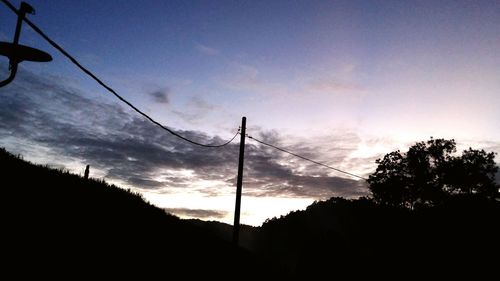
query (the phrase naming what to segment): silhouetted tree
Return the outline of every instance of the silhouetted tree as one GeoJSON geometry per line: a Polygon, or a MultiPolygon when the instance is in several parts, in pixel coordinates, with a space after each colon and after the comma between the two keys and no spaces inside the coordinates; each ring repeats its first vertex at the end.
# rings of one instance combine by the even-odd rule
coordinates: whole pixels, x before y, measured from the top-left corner
{"type": "Polygon", "coordinates": [[[446,186],[449,191],[454,193],[473,194],[483,195],[487,197],[495,197],[498,193],[498,186],[495,182],[495,175],[498,170],[494,160],[495,154],[494,152],[487,153],[485,150],[475,150],[470,148],[466,151],[465,149],[460,157],[454,157],[450,162],[448,166],[447,173],[446,186]]]}
{"type": "Polygon", "coordinates": [[[495,183],[495,174],[498,169],[494,161],[494,152],[488,153],[483,150],[475,150],[471,149],[463,151],[462,156],[454,156],[456,149],[456,144],[454,140],[436,139],[431,138],[428,142],[419,142],[409,148],[406,153],[395,151],[385,155],[383,159],[376,159],[378,166],[375,172],[368,178],[369,187],[375,200],[382,204],[412,208],[416,205],[435,205],[451,194],[475,194],[491,198],[497,195],[498,187],[495,183]]]}
{"type": "Polygon", "coordinates": [[[370,176],[368,181],[370,185],[370,189],[376,202],[394,206],[402,205],[406,202],[410,201],[410,193],[407,184],[406,172],[407,168],[405,156],[398,150],[385,155],[383,159],[377,159],[376,162],[378,165],[376,172],[370,176]]]}

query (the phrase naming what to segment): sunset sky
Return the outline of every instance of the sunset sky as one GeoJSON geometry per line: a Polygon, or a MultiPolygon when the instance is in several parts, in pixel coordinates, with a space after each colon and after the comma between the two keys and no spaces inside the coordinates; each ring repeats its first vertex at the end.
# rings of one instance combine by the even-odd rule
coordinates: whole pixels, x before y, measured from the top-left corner
{"type": "MultiPolygon", "coordinates": [[[[500,153],[500,1],[132,1],[103,1],[30,0],[37,14],[27,16],[49,36],[125,98],[152,117],[180,134],[198,141],[217,144],[231,138],[239,127],[242,116],[247,116],[247,134],[337,168],[366,177],[375,169],[375,160],[387,153],[430,138],[455,138],[459,149],[471,147],[500,153]]],[[[31,161],[83,174],[86,163],[91,166],[91,175],[142,193],[147,200],[179,216],[232,223],[238,158],[239,138],[225,148],[198,148],[165,132],[128,108],[87,76],[25,24],[19,43],[41,49],[51,54],[54,60],[49,63],[22,62],[16,81],[0,89],[0,146],[31,161]]],[[[314,201],[337,196],[354,198],[368,194],[364,181],[309,163],[247,139],[241,223],[259,225],[267,218],[304,208],[314,201]]],[[[12,41],[17,17],[0,2],[0,41],[12,41]]],[[[0,57],[0,80],[8,76],[8,59],[0,57]]],[[[20,1],[10,0],[18,8],[20,1]]]]}

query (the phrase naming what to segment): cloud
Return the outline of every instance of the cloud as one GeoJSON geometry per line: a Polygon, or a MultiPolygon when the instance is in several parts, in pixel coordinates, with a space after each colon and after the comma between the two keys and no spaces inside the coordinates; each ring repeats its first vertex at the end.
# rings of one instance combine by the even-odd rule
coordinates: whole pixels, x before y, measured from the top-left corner
{"type": "Polygon", "coordinates": [[[190,103],[189,104],[198,109],[207,111],[211,111],[216,109],[216,106],[208,102],[200,97],[193,97],[190,101],[190,103]]]}
{"type": "MultiPolygon", "coordinates": [[[[307,197],[321,199],[325,199],[335,196],[345,197],[349,198],[363,196],[367,195],[367,187],[365,182],[361,180],[346,178],[329,174],[329,170],[299,159],[292,165],[287,165],[294,157],[273,149],[270,150],[264,149],[253,144],[249,144],[245,147],[248,152],[245,161],[246,168],[245,173],[245,183],[246,195],[259,196],[278,196],[307,197]],[[301,171],[297,171],[292,167],[301,166],[305,168],[301,171]]],[[[316,153],[309,153],[313,159],[319,159],[320,151],[316,153]]],[[[295,152],[303,155],[308,153],[299,151],[295,152]]]]}
{"type": "Polygon", "coordinates": [[[197,43],[195,46],[195,49],[200,52],[206,55],[212,56],[217,55],[219,54],[219,50],[216,49],[208,46],[206,45],[201,44],[197,43]]]}
{"type": "Polygon", "coordinates": [[[217,108],[215,105],[211,104],[205,100],[200,97],[192,97],[186,105],[186,109],[182,111],[178,110],[172,110],[172,112],[178,116],[183,120],[190,123],[196,123],[203,120],[209,114],[215,111],[217,108]]]}
{"type": "MultiPolygon", "coordinates": [[[[48,150],[51,154],[68,156],[89,164],[94,169],[102,170],[107,178],[120,180],[138,188],[149,189],[166,189],[189,188],[191,183],[201,180],[220,180],[220,174],[230,178],[234,172],[233,166],[237,158],[237,147],[232,145],[224,149],[214,150],[193,146],[173,136],[141,117],[117,104],[109,104],[87,98],[83,93],[59,83],[57,77],[50,79],[41,79],[31,73],[21,72],[16,80],[5,92],[0,104],[0,144],[16,150],[16,141],[5,141],[9,139],[18,139],[25,140],[34,145],[32,152],[36,150],[48,150]],[[187,169],[195,171],[195,176],[189,177],[174,172],[187,169]]],[[[217,136],[211,137],[196,131],[176,131],[181,135],[199,142],[210,143],[222,143],[224,140],[217,136]]]]}
{"type": "MultiPolygon", "coordinates": [[[[52,156],[51,163],[57,163],[57,157],[89,164],[110,179],[118,180],[139,189],[151,189],[166,193],[193,190],[212,196],[227,193],[227,189],[235,185],[239,146],[236,142],[220,149],[212,149],[194,146],[173,136],[145,119],[117,103],[106,103],[99,99],[92,99],[79,90],[72,87],[57,77],[41,77],[21,69],[18,78],[10,85],[4,88],[0,102],[0,145],[14,152],[18,151],[16,143],[31,143],[31,152],[39,151],[52,156]],[[204,188],[196,187],[208,182],[212,183],[204,188]]],[[[366,185],[361,181],[344,177],[326,169],[248,140],[246,147],[244,189],[246,195],[262,197],[276,196],[305,197],[324,199],[334,196],[355,197],[367,194],[366,185]]],[[[325,138],[324,142],[337,144],[345,149],[328,150],[326,145],[317,140],[308,145],[303,141],[283,136],[274,131],[254,131],[255,136],[265,141],[288,148],[299,154],[331,164],[339,165],[345,161],[359,140],[355,134],[343,132],[332,138],[325,138]]],[[[176,130],[179,134],[199,142],[216,144],[224,142],[226,137],[208,136],[202,132],[176,130]]],[[[212,108],[202,100],[193,100],[199,108],[212,108]]]]}
{"type": "Polygon", "coordinates": [[[164,210],[175,215],[183,217],[193,217],[203,219],[221,219],[227,216],[227,212],[224,211],[214,210],[196,209],[178,208],[164,208],[164,210]]]}
{"type": "Polygon", "coordinates": [[[170,90],[168,89],[164,89],[166,90],[159,90],[151,92],[148,94],[153,100],[155,102],[163,104],[168,104],[169,102],[169,96],[170,90]]]}

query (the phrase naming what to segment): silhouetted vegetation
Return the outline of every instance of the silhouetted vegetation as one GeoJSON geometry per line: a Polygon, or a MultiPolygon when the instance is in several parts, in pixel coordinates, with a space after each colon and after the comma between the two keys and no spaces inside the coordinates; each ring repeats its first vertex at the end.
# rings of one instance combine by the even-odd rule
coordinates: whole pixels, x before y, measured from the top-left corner
{"type": "MultiPolygon", "coordinates": [[[[305,210],[292,212],[287,215],[267,220],[261,227],[243,227],[241,231],[241,244],[245,249],[235,247],[230,243],[232,227],[223,223],[179,219],[145,202],[139,194],[118,188],[99,180],[82,178],[64,171],[33,165],[1,150],[0,155],[0,168],[2,172],[2,217],[2,254],[8,268],[19,267],[26,270],[16,271],[18,277],[34,273],[38,276],[64,276],[69,271],[77,276],[118,278],[135,276],[142,279],[158,276],[173,279],[188,279],[194,277],[225,279],[287,278],[294,277],[298,280],[327,279],[352,279],[361,277],[424,278],[439,277],[452,278],[467,273],[478,279],[496,273],[498,263],[500,202],[480,190],[469,192],[470,189],[445,189],[443,192],[454,195],[440,197],[439,204],[422,204],[417,208],[407,208],[407,204],[387,204],[379,199],[363,198],[352,200],[337,198],[315,202],[305,210]]],[[[454,142],[435,140],[418,147],[423,151],[433,150],[432,163],[439,162],[454,142]]],[[[465,159],[491,159],[488,153],[468,150],[462,163],[476,163],[465,159]]]]}
{"type": "Polygon", "coordinates": [[[377,161],[377,170],[368,180],[373,197],[348,200],[341,198],[332,198],[326,201],[316,202],[303,211],[296,211],[284,216],[267,220],[260,229],[255,251],[286,266],[299,279],[329,276],[345,278],[374,277],[391,277],[395,278],[441,276],[450,277],[464,273],[474,274],[474,278],[495,274],[496,266],[500,260],[496,254],[500,249],[498,241],[500,234],[500,203],[498,199],[498,186],[495,182],[495,175],[498,169],[494,161],[495,154],[469,148],[459,156],[455,155],[456,147],[454,140],[432,139],[428,141],[416,143],[405,154],[398,151],[392,152],[377,161]]]}
{"type": "Polygon", "coordinates": [[[483,150],[475,150],[471,148],[462,152],[460,156],[453,155],[456,151],[456,145],[454,140],[432,139],[426,142],[419,142],[409,148],[406,153],[402,153],[398,150],[385,155],[383,159],[376,160],[378,166],[374,174],[370,175],[368,181],[370,189],[376,202],[392,206],[401,206],[409,208],[425,205],[435,205],[444,202],[448,197],[463,194],[473,195],[490,199],[497,199],[499,186],[495,182],[495,176],[498,170],[494,160],[495,154],[492,152],[488,153],[483,150]]]}
{"type": "Polygon", "coordinates": [[[500,260],[496,254],[500,248],[498,242],[499,235],[500,203],[477,196],[461,195],[449,199],[437,207],[428,207],[413,211],[405,208],[380,205],[369,199],[348,200],[341,198],[332,198],[326,201],[316,202],[303,211],[296,211],[282,217],[269,220],[261,227],[257,252],[288,267],[291,272],[299,279],[327,276],[347,278],[372,277],[386,277],[401,278],[405,276],[429,278],[429,276],[440,276],[444,274],[449,277],[463,273],[474,274],[476,278],[495,273],[497,264],[500,260]]]}
{"type": "Polygon", "coordinates": [[[169,214],[143,200],[139,194],[110,185],[101,180],[87,179],[67,172],[34,165],[14,156],[2,149],[0,153],[0,169],[2,173],[2,251],[3,268],[11,270],[17,280],[26,277],[63,277],[71,279],[81,277],[96,279],[107,277],[115,279],[126,277],[143,279],[153,277],[182,280],[197,277],[227,279],[242,271],[249,278],[273,273],[270,267],[258,261],[250,252],[236,247],[211,233],[169,214]]]}

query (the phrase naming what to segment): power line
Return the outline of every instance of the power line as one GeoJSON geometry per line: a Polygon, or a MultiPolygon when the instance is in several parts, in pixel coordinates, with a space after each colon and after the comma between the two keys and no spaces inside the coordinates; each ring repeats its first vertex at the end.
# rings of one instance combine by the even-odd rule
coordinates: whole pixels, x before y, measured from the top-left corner
{"type": "MultiPolygon", "coordinates": [[[[121,96],[114,90],[109,86],[102,81],[95,75],[90,71],[83,66],[72,56],[60,46],[46,35],[44,32],[28,19],[25,16],[23,19],[30,27],[47,41],[51,45],[67,58],[81,70],[93,79],[99,84],[111,93],[121,101],[154,124],[173,135],[179,138],[192,144],[204,147],[216,148],[225,146],[232,142],[238,134],[239,130],[236,133],[231,139],[221,144],[215,145],[207,144],[203,144],[192,140],[182,136],[174,131],[161,124],[142,111],[140,110],[131,103],[121,96]]],[[[18,11],[11,3],[6,0],[0,0],[17,15],[18,11]]]]}
{"type": "MultiPolygon", "coordinates": [[[[225,142],[217,145],[203,144],[184,137],[172,130],[161,124],[139,109],[120,95],[109,86],[102,81],[88,69],[83,66],[72,56],[54,41],[47,36],[44,32],[28,19],[25,16],[23,19],[30,27],[47,41],[51,45],[67,58],[81,70],[93,79],[99,84],[128,106],[154,124],[173,135],[192,144],[204,147],[209,147],[213,148],[226,146],[234,140],[241,130],[239,129],[232,138],[225,142]]],[[[278,150],[289,154],[299,158],[313,163],[360,179],[367,180],[366,178],[335,168],[325,164],[294,153],[257,139],[251,136],[247,135],[247,137],[255,141],[278,150]]],[[[0,0],[17,15],[18,11],[11,3],[6,0],[0,0]]]]}
{"type": "Polygon", "coordinates": [[[247,137],[259,143],[289,154],[301,159],[308,161],[321,166],[334,170],[338,172],[346,174],[350,176],[365,180],[367,180],[367,178],[362,177],[355,174],[338,169],[325,164],[311,159],[297,154],[292,152],[276,146],[265,142],[255,138],[249,135],[247,135],[247,137]]]}

